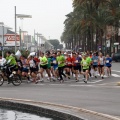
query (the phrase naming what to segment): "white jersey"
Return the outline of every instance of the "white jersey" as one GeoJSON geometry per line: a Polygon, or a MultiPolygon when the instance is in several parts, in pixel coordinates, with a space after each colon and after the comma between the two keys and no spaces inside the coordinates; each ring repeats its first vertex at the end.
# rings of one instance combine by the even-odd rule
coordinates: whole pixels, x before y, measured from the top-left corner
{"type": "Polygon", "coordinates": [[[31,67],[35,68],[36,66],[34,60],[30,60],[29,62],[30,66],[31,67]]]}
{"type": "Polygon", "coordinates": [[[104,65],[105,63],[105,57],[99,57],[99,63],[100,65],[104,65]]]}
{"type": "Polygon", "coordinates": [[[1,58],[3,59],[0,59],[0,65],[2,66],[6,63],[6,59],[5,58],[1,58]]]}

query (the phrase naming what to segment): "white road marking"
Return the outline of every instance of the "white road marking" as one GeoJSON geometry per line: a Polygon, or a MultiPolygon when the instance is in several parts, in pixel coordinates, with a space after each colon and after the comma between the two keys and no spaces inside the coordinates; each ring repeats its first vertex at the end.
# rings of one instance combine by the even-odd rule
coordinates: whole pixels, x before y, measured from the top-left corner
{"type": "Polygon", "coordinates": [[[108,86],[102,85],[104,86],[100,85],[90,85],[84,84],[86,85],[69,85],[72,87],[93,87],[97,88],[95,87],[100,88],[116,88],[120,89],[120,86],[108,86]]]}
{"type": "Polygon", "coordinates": [[[48,84],[51,85],[65,85],[67,84],[60,83],[58,84],[48,84]]]}
{"type": "Polygon", "coordinates": [[[42,86],[47,84],[33,84],[35,85],[39,85],[42,86]]]}
{"type": "Polygon", "coordinates": [[[120,77],[120,75],[114,74],[111,75],[114,77],[120,77]]]}
{"type": "MultiPolygon", "coordinates": [[[[89,80],[88,81],[89,84],[98,83],[102,81],[104,80],[96,80],[92,82],[89,80]]],[[[76,82],[79,83],[84,83],[84,81],[80,81],[82,82],[76,82]]]]}
{"type": "Polygon", "coordinates": [[[114,70],[111,71],[115,72],[119,72],[120,74],[120,71],[114,70]]]}
{"type": "Polygon", "coordinates": [[[83,86],[87,87],[85,86],[91,87],[95,85],[90,85],[84,84],[86,85],[69,85],[73,87],[78,87],[82,86],[85,87],[83,86]]]}

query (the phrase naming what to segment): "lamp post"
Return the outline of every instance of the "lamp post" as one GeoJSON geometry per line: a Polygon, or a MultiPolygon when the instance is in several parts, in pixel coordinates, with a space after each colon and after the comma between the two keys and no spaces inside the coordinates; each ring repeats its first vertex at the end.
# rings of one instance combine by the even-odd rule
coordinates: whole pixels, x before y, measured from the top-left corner
{"type": "Polygon", "coordinates": [[[42,35],[39,35],[39,52],[41,49],[40,48],[42,48],[41,44],[42,46],[42,38],[45,37],[41,34],[42,35]]]}
{"type": "MultiPolygon", "coordinates": [[[[22,37],[21,41],[22,47],[23,49],[24,45],[24,34],[25,32],[27,36],[28,32],[29,31],[21,31],[22,37]]],[[[20,46],[20,48],[21,48],[21,47],[20,46]]]]}
{"type": "MultiPolygon", "coordinates": [[[[40,47],[40,45],[41,44],[40,41],[38,42],[38,39],[42,34],[41,34],[37,32],[36,34],[34,30],[34,35],[37,35],[37,56],[38,56],[38,47],[40,47]],[[38,43],[39,43],[39,44],[38,43]]],[[[40,39],[39,40],[40,40],[40,39]]],[[[39,49],[40,49],[40,48],[39,49]]]]}
{"type": "Polygon", "coordinates": [[[16,14],[16,5],[15,8],[15,54],[16,52],[17,48],[16,50],[17,45],[16,42],[17,44],[16,38],[17,32],[16,34],[17,30],[17,22],[16,18],[22,18],[20,19],[27,18],[32,18],[32,16],[30,15],[20,14],[16,14]]]}

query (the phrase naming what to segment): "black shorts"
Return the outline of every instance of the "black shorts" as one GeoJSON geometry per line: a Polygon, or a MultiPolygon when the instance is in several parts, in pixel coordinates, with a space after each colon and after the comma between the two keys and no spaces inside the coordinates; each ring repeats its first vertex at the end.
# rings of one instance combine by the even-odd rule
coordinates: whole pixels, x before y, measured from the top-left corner
{"type": "Polygon", "coordinates": [[[73,67],[71,66],[66,65],[65,68],[67,68],[71,69],[73,67]]]}
{"type": "Polygon", "coordinates": [[[85,71],[90,69],[83,69],[83,72],[87,72],[85,71]]]}
{"type": "Polygon", "coordinates": [[[104,65],[99,65],[100,68],[104,67],[104,65]]]}
{"type": "Polygon", "coordinates": [[[93,65],[93,67],[94,69],[98,67],[98,65],[93,65]]]}
{"type": "Polygon", "coordinates": [[[111,68],[113,66],[107,66],[105,67],[111,68]]]}
{"type": "Polygon", "coordinates": [[[40,65],[40,69],[41,68],[46,70],[48,68],[47,65],[40,65]]]}
{"type": "Polygon", "coordinates": [[[30,72],[32,73],[33,71],[34,73],[38,71],[37,70],[36,68],[30,68],[30,72]]]}
{"type": "Polygon", "coordinates": [[[81,71],[81,66],[74,66],[74,68],[73,66],[74,70],[78,70],[81,71]]]}
{"type": "Polygon", "coordinates": [[[27,74],[29,70],[27,69],[29,68],[24,68],[23,67],[22,72],[27,72],[27,74]]]}

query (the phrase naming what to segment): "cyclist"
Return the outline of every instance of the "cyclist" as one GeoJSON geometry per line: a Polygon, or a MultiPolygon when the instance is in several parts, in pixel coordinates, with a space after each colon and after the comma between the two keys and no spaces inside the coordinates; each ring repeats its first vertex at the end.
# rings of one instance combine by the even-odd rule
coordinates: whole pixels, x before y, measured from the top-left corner
{"type": "Polygon", "coordinates": [[[105,65],[107,69],[107,72],[108,76],[111,76],[111,69],[112,63],[112,59],[107,53],[105,61],[105,65]]]}
{"type": "MultiPolygon", "coordinates": [[[[14,69],[15,68],[16,68],[17,61],[16,63],[15,56],[14,58],[10,51],[9,50],[6,54],[7,58],[6,56],[7,63],[7,67],[6,71],[7,69],[6,73],[7,72],[10,78],[11,77],[13,76],[12,72],[14,69]]],[[[8,80],[8,82],[9,82],[9,81],[8,80]]]]}

